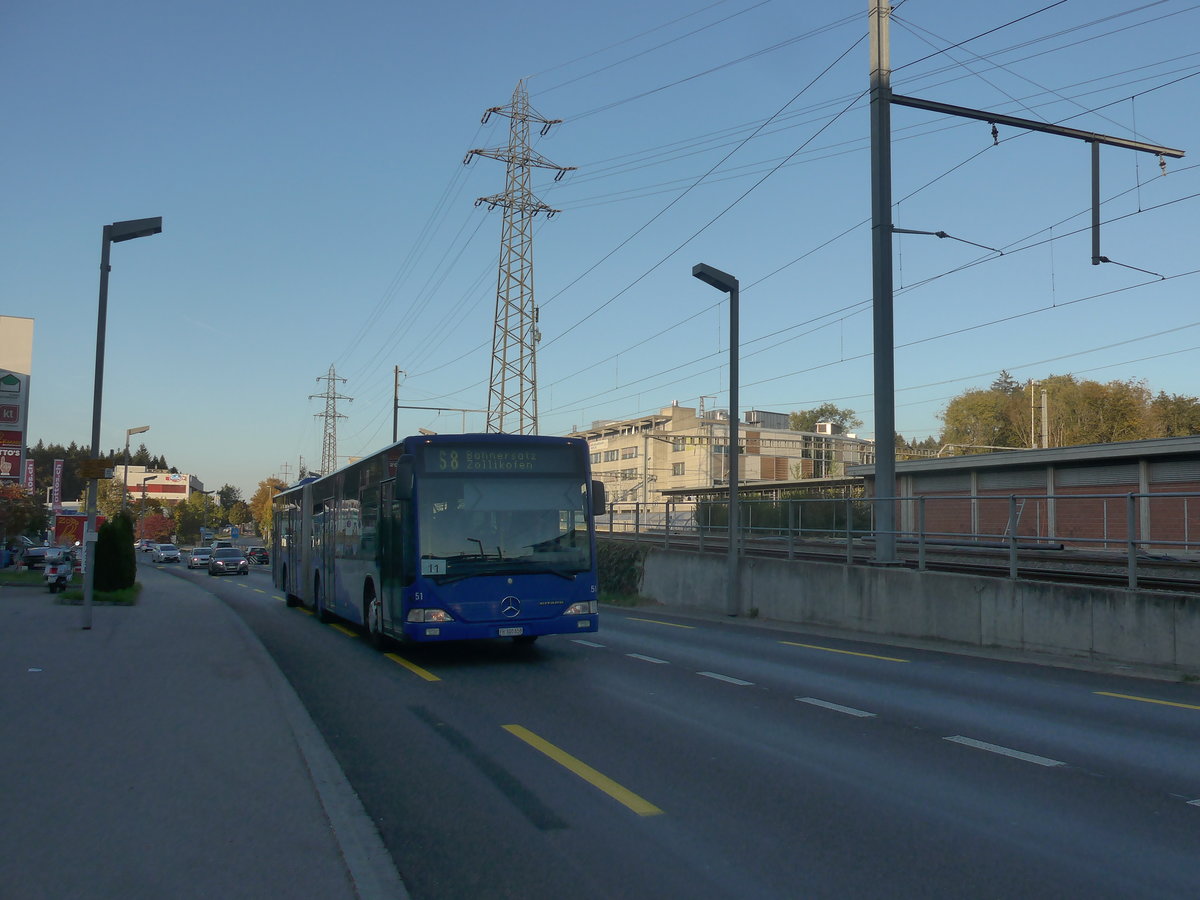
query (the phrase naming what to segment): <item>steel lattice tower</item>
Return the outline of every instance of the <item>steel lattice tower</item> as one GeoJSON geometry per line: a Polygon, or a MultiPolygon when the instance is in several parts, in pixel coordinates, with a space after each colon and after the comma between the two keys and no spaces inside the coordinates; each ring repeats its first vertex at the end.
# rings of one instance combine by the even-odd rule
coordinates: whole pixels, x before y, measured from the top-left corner
{"type": "Polygon", "coordinates": [[[487,432],[537,434],[536,344],[540,339],[534,295],[532,245],[532,222],[540,211],[550,217],[557,212],[534,197],[530,184],[532,167],[557,170],[555,181],[576,167],[559,167],[529,148],[529,122],[540,122],[542,136],[561,120],[546,119],[530,107],[523,80],[517,83],[510,105],[488,109],[481,120],[486,123],[493,113],[510,118],[509,145],[504,149],[473,149],[465,156],[464,165],[477,155],[504,161],[508,170],[505,192],[476,200],[476,206],[486,203],[491,210],[499,206],[504,208],[488,405],[487,432]]]}
{"type": "Polygon", "coordinates": [[[314,415],[325,419],[321,463],[321,475],[327,475],[336,469],[337,451],[336,423],[338,418],[345,418],[345,416],[337,412],[337,400],[352,402],[351,398],[336,393],[335,383],[339,381],[345,383],[346,379],[337,377],[332,364],[326,376],[316,377],[318,382],[324,380],[328,383],[324,394],[309,395],[309,399],[324,398],[326,402],[325,411],[314,415]]]}

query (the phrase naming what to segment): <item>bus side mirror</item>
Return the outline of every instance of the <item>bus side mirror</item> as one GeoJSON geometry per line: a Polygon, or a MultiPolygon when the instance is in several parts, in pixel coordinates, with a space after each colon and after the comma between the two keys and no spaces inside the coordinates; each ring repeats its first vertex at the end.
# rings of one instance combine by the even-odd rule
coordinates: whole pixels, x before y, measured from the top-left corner
{"type": "Polygon", "coordinates": [[[414,458],[410,453],[401,456],[397,462],[394,486],[394,499],[399,500],[411,500],[413,491],[413,470],[414,458]]]}
{"type": "Polygon", "coordinates": [[[605,484],[601,481],[593,480],[591,483],[592,507],[592,513],[593,517],[606,515],[607,511],[606,491],[605,484]]]}

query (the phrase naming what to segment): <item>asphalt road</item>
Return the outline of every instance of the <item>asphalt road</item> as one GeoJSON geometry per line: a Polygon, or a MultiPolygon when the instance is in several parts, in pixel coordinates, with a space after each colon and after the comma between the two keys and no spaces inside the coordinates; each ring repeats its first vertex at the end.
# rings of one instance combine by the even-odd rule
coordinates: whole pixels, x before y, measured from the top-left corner
{"type": "Polygon", "coordinates": [[[209,578],[205,572],[165,566],[216,591],[254,629],[299,694],[375,822],[414,898],[543,897],[1148,897],[1195,896],[1200,875],[1200,688],[1176,684],[846,641],[716,619],[698,620],[655,610],[603,610],[601,632],[584,640],[545,637],[532,649],[500,642],[396,649],[394,656],[377,654],[347,625],[321,626],[305,612],[284,606],[265,566],[246,577],[209,578]]]}

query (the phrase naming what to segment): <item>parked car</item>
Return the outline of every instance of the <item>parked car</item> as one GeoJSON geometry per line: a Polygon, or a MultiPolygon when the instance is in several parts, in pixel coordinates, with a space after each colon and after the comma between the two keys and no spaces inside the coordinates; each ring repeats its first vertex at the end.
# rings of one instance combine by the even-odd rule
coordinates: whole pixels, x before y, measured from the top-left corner
{"type": "Polygon", "coordinates": [[[231,574],[242,575],[248,575],[249,563],[244,554],[238,548],[228,547],[213,550],[208,565],[208,572],[210,576],[231,574]]]}
{"type": "Polygon", "coordinates": [[[250,562],[257,564],[264,565],[269,564],[269,551],[264,547],[258,546],[247,549],[246,555],[250,562]]]}
{"type": "Polygon", "coordinates": [[[206,547],[196,547],[186,552],[184,556],[187,562],[188,569],[197,568],[207,568],[211,557],[211,551],[206,547]]]}
{"type": "Polygon", "coordinates": [[[17,549],[19,554],[18,563],[30,569],[40,569],[44,566],[47,553],[50,549],[46,546],[37,544],[31,539],[25,536],[21,536],[18,541],[17,549]]]}
{"type": "Polygon", "coordinates": [[[158,563],[173,562],[180,562],[180,552],[178,548],[172,544],[168,543],[157,543],[152,553],[151,560],[158,563]]]}
{"type": "Polygon", "coordinates": [[[148,539],[141,539],[138,543],[138,549],[143,552],[152,552],[156,546],[156,542],[148,539]]]}

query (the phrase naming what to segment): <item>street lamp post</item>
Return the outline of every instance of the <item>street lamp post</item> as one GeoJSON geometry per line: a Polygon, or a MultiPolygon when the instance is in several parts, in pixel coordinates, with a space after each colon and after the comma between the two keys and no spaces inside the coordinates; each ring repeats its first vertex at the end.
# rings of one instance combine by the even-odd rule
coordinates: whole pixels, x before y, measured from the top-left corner
{"type": "MultiPolygon", "coordinates": [[[[122,221],[103,226],[99,294],[92,425],[90,455],[91,459],[97,459],[99,455],[102,396],[110,250],[111,244],[162,233],[162,217],[143,219],[122,221]]],[[[89,480],[87,517],[84,538],[84,550],[87,563],[84,579],[84,630],[91,629],[94,586],[97,498],[99,479],[94,477],[89,480]]]]}
{"type": "Polygon", "coordinates": [[[144,538],[144,532],[143,523],[145,511],[147,504],[147,483],[152,480],[156,480],[158,476],[153,475],[149,476],[144,476],[141,484],[142,492],[142,496],[139,517],[139,537],[144,538]]]}
{"type": "Polygon", "coordinates": [[[739,280],[733,276],[705,264],[696,264],[692,270],[693,276],[715,288],[729,294],[730,306],[729,388],[730,405],[728,422],[729,432],[729,506],[728,511],[729,535],[726,615],[733,616],[739,615],[738,579],[739,560],[738,547],[739,520],[738,515],[739,450],[738,443],[738,416],[739,280]]]}
{"type": "Polygon", "coordinates": [[[128,484],[129,451],[130,435],[143,433],[149,430],[151,426],[147,425],[128,429],[127,428],[124,461],[123,492],[121,509],[123,513],[127,507],[128,484]]]}

